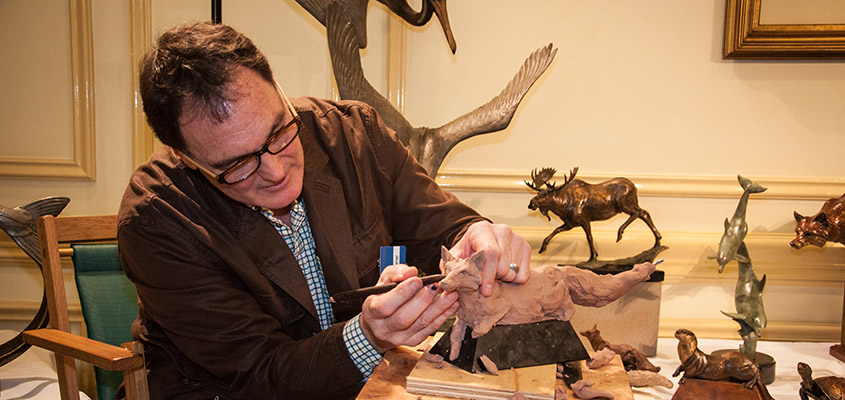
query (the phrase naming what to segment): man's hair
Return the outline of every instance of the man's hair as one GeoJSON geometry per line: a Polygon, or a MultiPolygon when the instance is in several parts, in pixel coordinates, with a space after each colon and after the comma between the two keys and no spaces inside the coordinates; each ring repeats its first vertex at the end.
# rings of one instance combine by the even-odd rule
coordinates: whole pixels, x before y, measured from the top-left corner
{"type": "Polygon", "coordinates": [[[187,102],[220,123],[230,117],[227,103],[229,94],[224,86],[232,80],[236,69],[240,66],[253,70],[273,85],[273,75],[267,59],[250,39],[228,26],[206,22],[196,22],[175,27],[161,35],[156,43],[140,60],[140,92],[147,121],[161,142],[177,150],[185,151],[185,141],[180,131],[178,121],[187,102]]]}

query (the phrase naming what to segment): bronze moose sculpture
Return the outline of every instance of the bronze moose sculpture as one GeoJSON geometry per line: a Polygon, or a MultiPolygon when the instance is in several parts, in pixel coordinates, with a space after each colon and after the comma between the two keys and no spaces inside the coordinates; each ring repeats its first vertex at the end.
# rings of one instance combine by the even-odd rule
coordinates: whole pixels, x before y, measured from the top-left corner
{"type": "Polygon", "coordinates": [[[638,218],[644,221],[655,236],[655,247],[659,246],[662,237],[652,221],[649,213],[638,205],[637,189],[631,181],[625,178],[616,178],[594,185],[574,178],[578,170],[578,166],[572,169],[569,176],[564,178],[564,185],[558,186],[550,180],[557,171],[553,168],[546,167],[539,171],[533,170],[531,174],[532,182],[524,181],[527,186],[539,193],[529,201],[528,209],[537,210],[550,220],[549,211],[558,216],[564,223],[544,239],[538,253],[543,253],[551,239],[557,234],[580,226],[585,232],[591,253],[589,261],[595,261],[598,255],[591,233],[591,221],[606,220],[620,213],[625,213],[630,216],[619,228],[617,234],[617,242],[621,239],[624,229],[638,218]]]}

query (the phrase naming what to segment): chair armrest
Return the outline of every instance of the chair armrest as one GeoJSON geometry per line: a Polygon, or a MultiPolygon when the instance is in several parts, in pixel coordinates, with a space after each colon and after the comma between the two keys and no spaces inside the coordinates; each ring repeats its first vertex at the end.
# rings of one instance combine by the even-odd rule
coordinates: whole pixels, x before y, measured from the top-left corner
{"type": "Polygon", "coordinates": [[[114,371],[124,371],[143,367],[144,359],[142,354],[136,354],[129,350],[55,329],[39,329],[23,331],[23,341],[30,344],[67,356],[87,362],[102,368],[114,371]]]}

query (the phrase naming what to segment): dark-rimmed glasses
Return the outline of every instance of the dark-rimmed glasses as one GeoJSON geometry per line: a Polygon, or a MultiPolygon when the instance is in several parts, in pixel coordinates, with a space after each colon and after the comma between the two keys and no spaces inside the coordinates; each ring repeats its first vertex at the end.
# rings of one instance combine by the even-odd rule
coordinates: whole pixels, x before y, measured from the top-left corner
{"type": "Polygon", "coordinates": [[[295,140],[298,135],[301,124],[301,120],[298,114],[295,110],[284,92],[278,84],[274,82],[277,92],[282,100],[287,106],[293,118],[293,119],[278,130],[269,138],[259,150],[238,160],[231,166],[218,175],[202,166],[184,153],[181,154],[198,168],[202,172],[219,183],[232,185],[247,179],[259,169],[261,165],[261,158],[264,153],[268,153],[274,155],[283,151],[295,140]]]}

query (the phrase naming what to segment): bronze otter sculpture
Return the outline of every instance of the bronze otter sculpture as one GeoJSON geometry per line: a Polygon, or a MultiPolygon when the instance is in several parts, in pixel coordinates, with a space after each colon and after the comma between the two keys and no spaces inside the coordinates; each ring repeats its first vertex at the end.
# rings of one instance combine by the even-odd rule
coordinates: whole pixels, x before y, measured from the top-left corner
{"type": "Polygon", "coordinates": [[[756,386],[764,400],[772,400],[756,363],[744,353],[737,351],[728,351],[709,355],[698,349],[697,339],[693,332],[685,329],[678,329],[675,333],[675,337],[679,340],[678,347],[678,353],[681,364],[672,375],[677,376],[683,371],[685,375],[678,381],[681,385],[686,378],[694,378],[717,381],[728,381],[733,380],[742,381],[745,388],[752,389],[756,386]]]}

